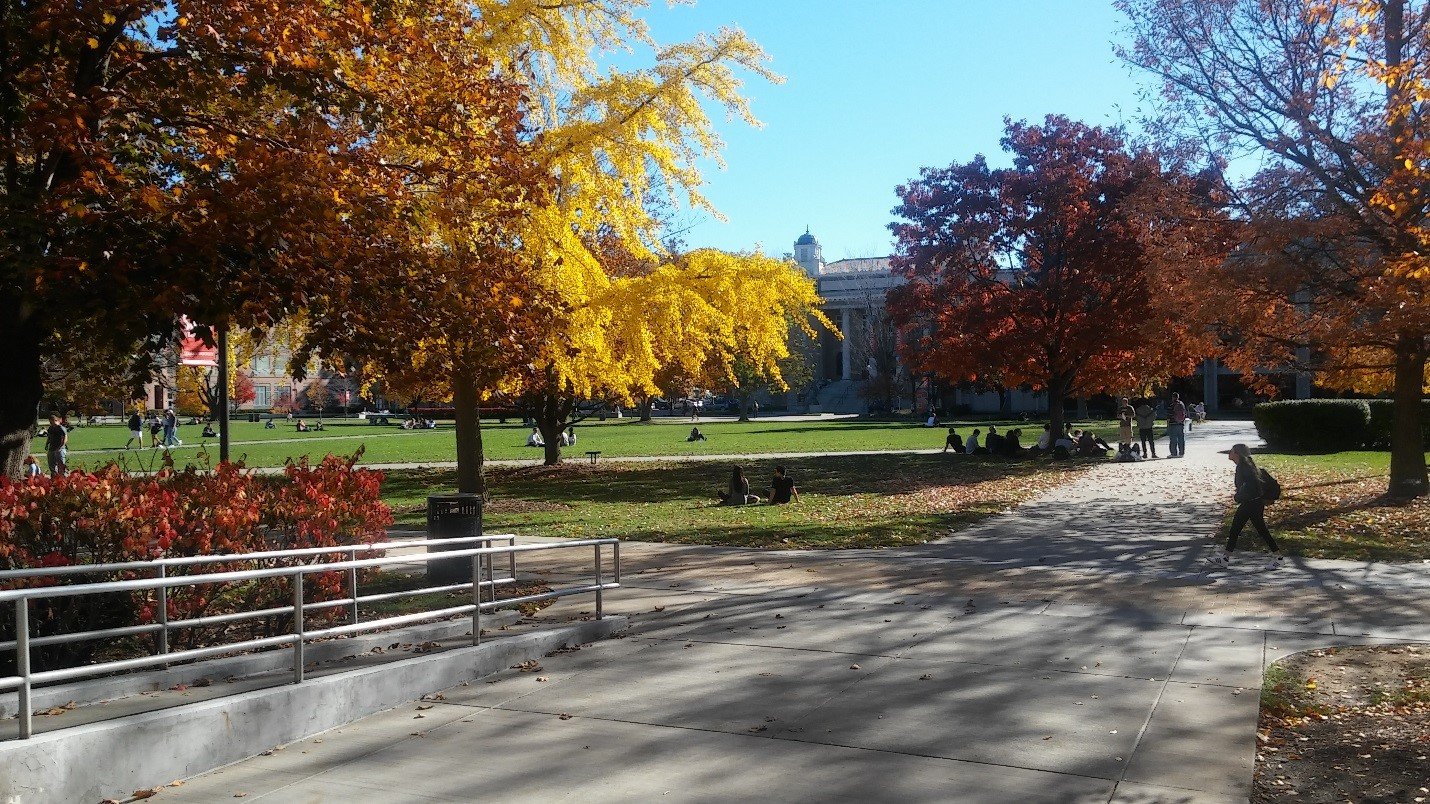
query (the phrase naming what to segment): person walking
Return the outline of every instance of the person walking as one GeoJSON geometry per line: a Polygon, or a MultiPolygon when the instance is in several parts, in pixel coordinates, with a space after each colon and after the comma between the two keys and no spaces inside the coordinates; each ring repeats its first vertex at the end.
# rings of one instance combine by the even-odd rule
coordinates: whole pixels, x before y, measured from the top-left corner
{"type": "Polygon", "coordinates": [[[1181,400],[1179,394],[1175,392],[1171,394],[1171,400],[1168,406],[1167,421],[1168,447],[1169,457],[1178,458],[1185,457],[1185,428],[1187,420],[1187,407],[1181,400]]]}
{"type": "Polygon", "coordinates": [[[67,473],[67,444],[68,438],[67,431],[58,415],[52,414],[49,418],[49,425],[45,432],[46,452],[49,472],[53,475],[61,475],[67,473]]]}
{"type": "Polygon", "coordinates": [[[137,449],[141,449],[144,445],[143,421],[137,409],[135,409],[128,418],[127,423],[130,437],[126,442],[124,448],[129,449],[131,444],[135,444],[137,449]]]}
{"type": "Polygon", "coordinates": [[[1234,499],[1237,504],[1224,549],[1216,551],[1207,559],[1210,563],[1223,567],[1229,566],[1241,532],[1249,521],[1270,549],[1273,555],[1265,569],[1275,569],[1281,566],[1284,559],[1265,522],[1264,513],[1266,503],[1265,490],[1260,471],[1254,462],[1246,444],[1239,443],[1230,448],[1229,457],[1236,465],[1234,480],[1234,499]]]}
{"type": "Polygon", "coordinates": [[[163,420],[163,441],[162,446],[167,450],[174,446],[182,446],[182,442],[178,437],[178,422],[177,417],[172,408],[165,409],[163,420]]]}
{"type": "Polygon", "coordinates": [[[1135,414],[1137,429],[1137,433],[1143,455],[1153,458],[1157,458],[1155,443],[1155,426],[1156,410],[1144,399],[1135,409],[1135,414]]]}

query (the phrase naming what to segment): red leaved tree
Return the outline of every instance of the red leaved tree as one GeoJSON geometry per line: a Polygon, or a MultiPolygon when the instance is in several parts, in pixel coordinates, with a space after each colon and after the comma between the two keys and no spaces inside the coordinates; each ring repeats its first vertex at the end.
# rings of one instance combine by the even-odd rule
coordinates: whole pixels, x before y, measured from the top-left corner
{"type": "Polygon", "coordinates": [[[903,357],[914,371],[934,371],[952,382],[979,380],[1009,386],[1028,384],[1047,391],[1052,428],[1062,431],[1064,401],[1069,395],[1132,390],[1155,380],[1190,373],[1200,357],[1211,352],[1209,333],[1183,325],[1171,295],[1186,274],[1219,260],[1230,241],[1231,228],[1215,210],[1216,192],[1212,184],[1165,165],[1154,153],[1129,151],[1117,133],[1051,115],[1041,126],[1008,121],[1002,147],[1014,157],[1012,168],[992,169],[982,156],[941,169],[924,169],[920,179],[896,190],[903,201],[893,212],[904,220],[890,224],[898,242],[892,266],[910,281],[889,294],[890,309],[903,334],[903,357]]]}

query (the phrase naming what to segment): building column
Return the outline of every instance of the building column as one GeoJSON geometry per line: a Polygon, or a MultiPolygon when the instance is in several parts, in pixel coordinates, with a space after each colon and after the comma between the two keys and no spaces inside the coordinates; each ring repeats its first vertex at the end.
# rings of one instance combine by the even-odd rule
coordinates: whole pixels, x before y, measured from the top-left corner
{"type": "Polygon", "coordinates": [[[842,380],[852,380],[852,310],[846,307],[841,310],[841,334],[843,338],[841,342],[841,360],[842,380]]]}
{"type": "Polygon", "coordinates": [[[1209,413],[1219,411],[1219,361],[1215,358],[1204,360],[1203,367],[1203,400],[1209,413]]]}

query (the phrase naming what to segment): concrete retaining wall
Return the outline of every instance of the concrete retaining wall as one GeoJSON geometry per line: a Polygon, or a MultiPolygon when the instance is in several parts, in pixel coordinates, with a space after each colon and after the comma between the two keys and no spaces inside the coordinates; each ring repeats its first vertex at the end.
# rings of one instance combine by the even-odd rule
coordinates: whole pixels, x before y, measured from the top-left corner
{"type": "Polygon", "coordinates": [[[415,700],[426,694],[497,672],[521,661],[539,658],[558,647],[595,641],[627,627],[624,617],[608,618],[499,638],[482,644],[313,679],[300,684],[276,687],[39,735],[33,738],[0,744],[0,804],[46,804],[50,802],[98,802],[106,798],[125,799],[135,790],[159,786],[253,756],[267,750],[415,700]]]}

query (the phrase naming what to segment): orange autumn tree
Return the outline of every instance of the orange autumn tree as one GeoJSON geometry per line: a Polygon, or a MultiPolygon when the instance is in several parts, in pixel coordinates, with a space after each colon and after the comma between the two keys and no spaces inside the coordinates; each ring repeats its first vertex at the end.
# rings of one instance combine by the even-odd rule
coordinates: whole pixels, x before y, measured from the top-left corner
{"type": "MultiPolygon", "coordinates": [[[[421,68],[434,54],[427,42],[468,27],[469,5],[448,3],[191,0],[135,0],[82,4],[41,0],[8,6],[0,22],[0,115],[7,123],[0,132],[0,228],[0,377],[0,468],[14,476],[27,450],[52,345],[83,341],[99,355],[121,362],[135,357],[141,369],[179,337],[179,317],[236,329],[266,329],[412,245],[405,225],[427,163],[395,161],[380,146],[380,134],[395,125],[441,127],[464,114],[463,99],[440,89],[468,84],[421,68]]],[[[447,64],[466,75],[474,68],[466,61],[447,64]]]]}
{"type": "Polygon", "coordinates": [[[1422,400],[1430,382],[1430,265],[1426,259],[1430,196],[1424,185],[1430,166],[1430,130],[1426,124],[1430,61],[1430,2],[1411,0],[1119,0],[1129,19],[1130,44],[1120,54],[1158,81],[1156,131],[1182,145],[1214,153],[1250,153],[1260,167],[1233,195],[1238,217],[1246,223],[1245,244],[1188,296],[1189,311],[1222,330],[1227,364],[1247,374],[1268,367],[1316,371],[1321,386],[1364,393],[1390,393],[1394,399],[1389,494],[1408,497],[1427,493],[1427,470],[1422,437],[1422,400]]]}
{"type": "Polygon", "coordinates": [[[1155,153],[1130,151],[1117,133],[1051,115],[1040,126],[1010,121],[1002,144],[1013,160],[1012,168],[992,169],[982,156],[941,169],[924,168],[919,179],[897,189],[902,202],[896,209],[894,269],[909,279],[889,294],[890,311],[902,332],[903,359],[916,371],[932,371],[953,382],[979,380],[1013,386],[1026,383],[1047,392],[1052,428],[1061,433],[1064,401],[1072,395],[1142,388],[1150,381],[1189,373],[1210,347],[1208,334],[1185,324],[1164,290],[1223,255],[1229,228],[1216,211],[1216,187],[1163,163],[1155,153]]]}

